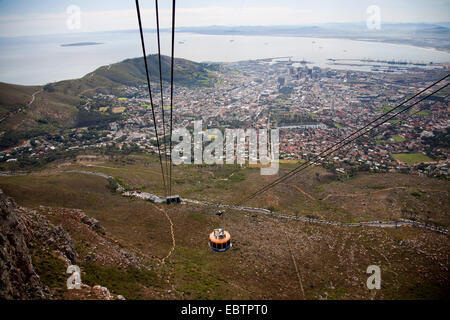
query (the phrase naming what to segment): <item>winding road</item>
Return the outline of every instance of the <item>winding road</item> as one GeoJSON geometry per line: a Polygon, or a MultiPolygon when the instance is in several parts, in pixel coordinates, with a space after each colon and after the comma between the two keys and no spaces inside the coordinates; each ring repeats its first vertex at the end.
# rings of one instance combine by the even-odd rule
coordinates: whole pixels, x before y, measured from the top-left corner
{"type": "Polygon", "coordinates": [[[24,107],[20,107],[18,108],[14,111],[10,112],[4,116],[5,117],[0,118],[0,123],[7,119],[8,118],[12,115],[20,112],[26,107],[30,107],[33,103],[35,100],[35,95],[43,91],[43,89],[40,89],[32,94],[32,98],[30,102],[24,107]]]}
{"type": "Polygon", "coordinates": [[[34,102],[36,94],[37,94],[43,91],[43,89],[41,89],[37,91],[32,94],[32,98],[31,100],[27,105],[28,107],[31,106],[32,103],[34,102]]]}

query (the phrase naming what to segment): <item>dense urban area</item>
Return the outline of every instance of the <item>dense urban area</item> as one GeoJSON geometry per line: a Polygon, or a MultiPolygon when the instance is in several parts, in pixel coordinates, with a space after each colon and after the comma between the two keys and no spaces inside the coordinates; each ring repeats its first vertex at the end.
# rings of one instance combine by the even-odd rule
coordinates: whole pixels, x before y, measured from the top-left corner
{"type": "MultiPolygon", "coordinates": [[[[280,159],[308,161],[333,144],[443,76],[449,70],[447,65],[422,68],[415,66],[401,72],[375,72],[340,70],[310,66],[307,61],[293,61],[289,58],[276,58],[233,63],[211,65],[216,80],[213,87],[189,87],[175,86],[173,113],[174,128],[185,127],[192,130],[194,120],[203,120],[203,128],[252,128],[280,129],[280,159]]],[[[400,116],[389,121],[378,128],[376,132],[363,137],[326,159],[320,159],[323,166],[343,174],[349,174],[356,170],[369,171],[407,172],[445,178],[450,174],[448,144],[449,108],[443,93],[427,100],[400,116]]],[[[0,152],[0,162],[16,163],[17,168],[43,160],[49,161],[68,153],[76,153],[84,149],[97,149],[102,152],[157,152],[157,148],[147,87],[143,85],[136,87],[125,87],[116,94],[106,94],[98,93],[90,97],[83,97],[79,107],[84,112],[94,111],[105,116],[98,119],[86,118],[86,126],[52,133],[23,141],[21,145],[0,152]]],[[[162,135],[162,120],[159,101],[158,83],[153,82],[154,104],[159,131],[162,135]]],[[[164,82],[164,106],[167,123],[170,110],[170,87],[164,82]]],[[[170,131],[166,122],[166,137],[170,131]]]]}

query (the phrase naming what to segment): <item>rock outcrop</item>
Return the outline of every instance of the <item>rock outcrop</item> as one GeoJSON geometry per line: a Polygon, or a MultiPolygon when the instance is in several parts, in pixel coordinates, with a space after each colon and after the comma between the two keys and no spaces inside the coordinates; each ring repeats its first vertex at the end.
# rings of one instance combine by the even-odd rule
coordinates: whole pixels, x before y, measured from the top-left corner
{"type": "Polygon", "coordinates": [[[88,261],[97,263],[101,265],[112,265],[126,269],[130,267],[141,269],[142,265],[136,255],[121,248],[116,240],[112,240],[106,233],[105,229],[97,219],[87,216],[81,209],[56,208],[40,206],[38,211],[19,206],[13,199],[6,196],[0,188],[0,299],[99,299],[103,300],[124,299],[123,296],[113,294],[105,287],[98,285],[90,286],[82,283],[81,289],[75,290],[69,290],[55,295],[55,291],[65,286],[65,282],[57,288],[50,288],[45,285],[45,277],[40,278],[38,273],[39,269],[39,264],[33,265],[33,260],[45,256],[52,256],[64,262],[67,267],[88,261]],[[74,242],[69,232],[82,235],[83,241],[84,254],[79,255],[76,250],[74,242]],[[59,225],[54,225],[49,221],[55,221],[59,225]]]}
{"type": "Polygon", "coordinates": [[[35,211],[20,207],[18,208],[18,212],[27,229],[26,237],[28,248],[38,248],[44,251],[50,251],[58,256],[68,266],[72,264],[76,264],[77,256],[76,250],[71,237],[61,226],[56,226],[50,223],[48,219],[35,211]]]}
{"type": "Polygon", "coordinates": [[[2,190],[0,190],[0,299],[45,299],[50,297],[49,290],[46,286],[42,284],[33,266],[32,261],[27,244],[27,234],[29,237],[29,232],[26,225],[20,216],[17,204],[12,199],[5,196],[2,190]]]}
{"type": "Polygon", "coordinates": [[[69,234],[60,226],[55,226],[49,222],[47,218],[33,210],[21,207],[16,204],[14,200],[8,197],[0,189],[0,207],[1,211],[0,220],[0,298],[5,299],[51,299],[51,294],[49,288],[42,283],[33,265],[31,250],[36,249],[43,251],[51,252],[64,261],[67,266],[76,263],[77,255],[73,242],[69,234]]]}

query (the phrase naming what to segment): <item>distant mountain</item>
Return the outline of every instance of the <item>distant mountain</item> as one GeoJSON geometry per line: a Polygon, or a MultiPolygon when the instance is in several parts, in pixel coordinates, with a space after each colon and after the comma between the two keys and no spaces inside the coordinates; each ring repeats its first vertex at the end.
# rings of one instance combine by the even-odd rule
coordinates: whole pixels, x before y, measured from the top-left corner
{"type": "MultiPolygon", "coordinates": [[[[0,150],[16,145],[22,140],[63,129],[77,126],[81,113],[84,117],[86,112],[79,109],[84,96],[91,96],[98,92],[109,93],[114,92],[125,86],[145,85],[146,81],[144,62],[142,58],[125,59],[121,62],[101,67],[79,79],[67,80],[47,84],[43,86],[25,86],[0,83],[0,150]]],[[[213,66],[175,58],[174,82],[175,86],[193,87],[198,86],[204,87],[214,85],[216,78],[212,72],[213,66]]],[[[157,55],[149,55],[147,59],[152,86],[156,91],[159,78],[159,65],[157,55]]],[[[162,56],[162,75],[163,81],[170,82],[170,57],[162,56]]],[[[90,115],[101,121],[102,114],[90,115]]],[[[105,117],[105,121],[112,120],[105,117]]]]}
{"type": "Polygon", "coordinates": [[[369,29],[364,21],[357,23],[330,23],[313,25],[271,26],[237,26],[229,27],[225,26],[183,27],[177,28],[177,32],[185,32],[202,34],[221,35],[257,35],[280,36],[316,37],[321,38],[341,38],[357,40],[379,41],[384,42],[404,44],[434,48],[442,50],[450,51],[450,27],[449,23],[438,23],[434,24],[426,23],[381,23],[381,29],[369,29]]]}
{"type": "MultiPolygon", "coordinates": [[[[329,23],[313,25],[301,25],[279,26],[215,26],[193,27],[183,27],[177,28],[177,32],[189,32],[205,34],[230,34],[252,35],[263,34],[267,35],[282,34],[301,35],[314,33],[318,35],[329,34],[338,34],[344,31],[355,33],[370,33],[374,31],[367,28],[366,22],[360,22],[358,23],[329,23]]],[[[380,31],[394,31],[406,33],[419,30],[432,30],[438,32],[450,32],[450,23],[431,24],[427,23],[381,23],[381,27],[380,31]]],[[[384,35],[389,37],[389,34],[384,35]]]]}
{"type": "Polygon", "coordinates": [[[235,26],[231,27],[223,26],[210,26],[208,27],[182,27],[177,29],[178,32],[185,32],[202,34],[221,35],[295,35],[299,36],[301,35],[318,34],[322,33],[324,29],[318,26],[235,26]]]}

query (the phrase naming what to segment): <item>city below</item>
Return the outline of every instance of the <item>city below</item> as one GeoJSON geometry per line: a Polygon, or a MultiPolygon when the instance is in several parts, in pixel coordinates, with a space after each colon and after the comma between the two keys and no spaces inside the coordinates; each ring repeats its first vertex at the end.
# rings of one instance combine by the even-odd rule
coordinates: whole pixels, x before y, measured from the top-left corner
{"type": "MultiPolygon", "coordinates": [[[[315,157],[333,144],[382,114],[444,75],[448,69],[448,65],[442,65],[433,69],[409,68],[404,72],[365,72],[313,67],[308,67],[306,61],[295,62],[288,58],[273,58],[231,63],[210,64],[216,82],[213,87],[191,87],[175,86],[174,91],[173,122],[175,128],[187,128],[192,130],[194,120],[202,120],[205,128],[251,128],[280,129],[280,160],[306,161],[315,157]]],[[[439,139],[447,134],[449,110],[445,100],[437,96],[422,103],[400,116],[389,121],[378,128],[376,132],[357,140],[328,159],[316,159],[325,167],[346,174],[356,171],[393,172],[408,172],[438,177],[450,175],[448,141],[439,139]]],[[[115,119],[107,127],[92,129],[81,127],[52,133],[22,141],[20,145],[0,152],[0,162],[19,162],[26,159],[52,158],[52,154],[90,148],[95,149],[123,150],[157,153],[157,146],[146,85],[124,86],[118,94],[97,93],[91,97],[81,95],[80,110],[112,115],[115,119]]],[[[153,100],[160,135],[163,131],[158,87],[154,81],[152,90],[157,93],[153,100]]],[[[165,118],[169,118],[169,84],[164,82],[165,118]]],[[[168,150],[168,138],[167,145],[162,145],[160,150],[168,150]]]]}

